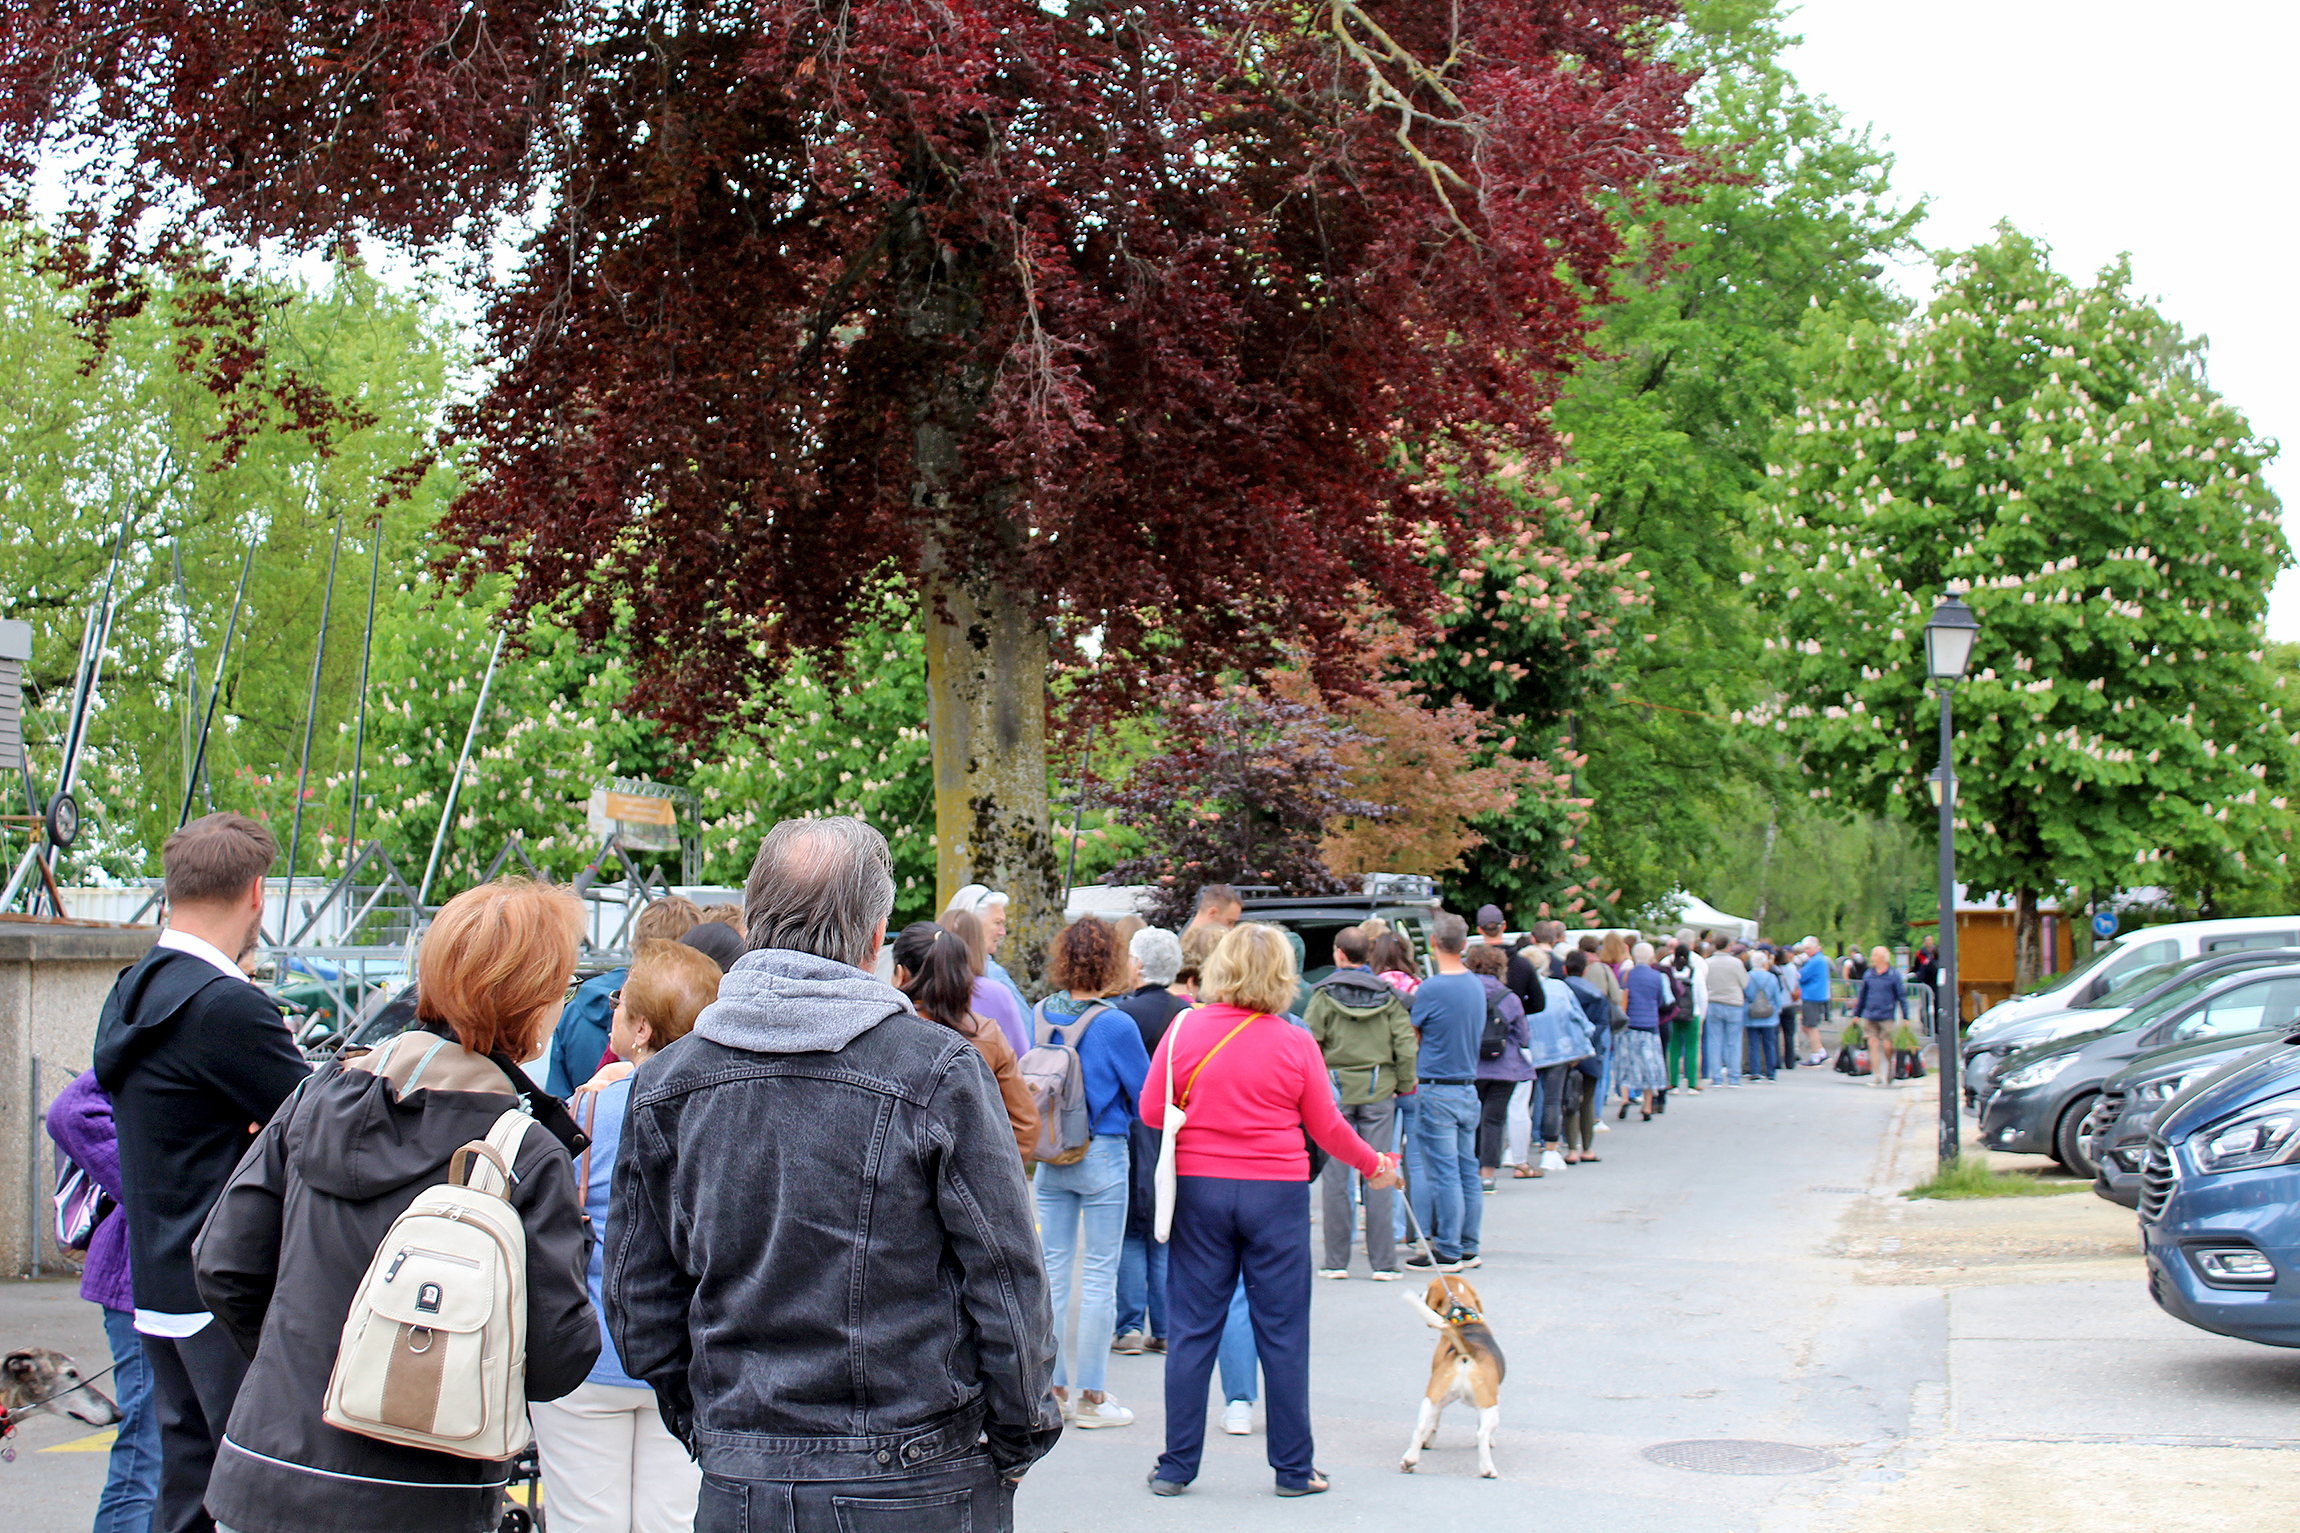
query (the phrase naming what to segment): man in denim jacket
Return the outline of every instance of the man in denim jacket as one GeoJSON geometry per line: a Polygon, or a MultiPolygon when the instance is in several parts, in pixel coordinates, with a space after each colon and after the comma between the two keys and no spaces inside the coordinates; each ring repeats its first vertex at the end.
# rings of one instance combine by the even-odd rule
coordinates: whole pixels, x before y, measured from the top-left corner
{"type": "Polygon", "coordinates": [[[691,1033],[641,1067],[630,1098],[606,1234],[604,1307],[624,1364],[656,1390],[668,1425],[695,1451],[704,1474],[697,1533],[759,1533],[864,1521],[924,1533],[1011,1528],[1013,1485],[1061,1433],[1051,1386],[1055,1326],[1026,1184],[994,1076],[965,1035],[914,1015],[904,995],[870,976],[895,894],[886,842],[856,818],[783,821],[765,837],[746,887],[747,951],[691,1033]]]}

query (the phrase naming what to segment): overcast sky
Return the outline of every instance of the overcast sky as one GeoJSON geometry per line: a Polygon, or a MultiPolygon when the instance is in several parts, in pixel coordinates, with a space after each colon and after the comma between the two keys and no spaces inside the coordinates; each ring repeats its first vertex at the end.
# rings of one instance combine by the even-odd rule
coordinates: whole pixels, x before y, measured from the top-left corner
{"type": "MultiPolygon", "coordinates": [[[[2291,0],[2194,0],[2179,8],[2105,0],[1930,0],[1922,6],[1872,0],[1807,0],[1791,19],[1806,41],[1789,62],[1806,89],[1835,101],[1852,124],[1871,123],[1897,157],[1894,181],[1904,195],[1926,194],[1932,206],[1920,238],[1937,249],[1978,244],[2002,217],[2050,243],[2060,270],[2087,278],[2121,251],[2132,254],[2135,288],[2191,333],[2210,337],[2209,377],[2263,435],[2291,445],[2267,476],[2285,500],[2287,533],[2300,545],[2300,294],[2294,290],[2300,103],[2290,72],[2300,45],[2300,5],[2291,0]]],[[[2286,572],[2269,603],[2269,636],[2300,640],[2300,572],[2286,572]]],[[[1926,292],[1930,268],[1905,272],[1903,285],[1926,292]]]]}

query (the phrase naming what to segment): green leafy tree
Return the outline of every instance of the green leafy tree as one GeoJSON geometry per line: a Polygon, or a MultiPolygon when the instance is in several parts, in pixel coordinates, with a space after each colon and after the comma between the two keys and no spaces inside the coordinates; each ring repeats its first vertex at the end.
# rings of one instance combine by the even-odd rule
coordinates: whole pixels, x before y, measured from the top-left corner
{"type": "Polygon", "coordinates": [[[1569,795],[1525,795],[1510,814],[1489,820],[1455,897],[1474,904],[1491,898],[1524,919],[1544,904],[1569,919],[1629,919],[1681,886],[1699,891],[1717,854],[1734,784],[1775,774],[1772,758],[1736,740],[1728,715],[1751,700],[1760,655],[1742,587],[1742,530],[1763,470],[1772,419],[1794,408],[1800,321],[1815,301],[1886,319],[1902,308],[1879,280],[1882,260],[1906,246],[1922,209],[1896,206],[1888,185],[1891,158],[1795,82],[1782,56],[1794,42],[1772,0],[1695,0],[1660,45],[1671,62],[1702,71],[1687,139],[1730,171],[1690,201],[1654,208],[1630,234],[1591,357],[1568,382],[1553,414],[1569,445],[1560,484],[1589,520],[1643,602],[1614,607],[1621,633],[1592,645],[1569,623],[1469,619],[1439,657],[1456,681],[1452,694],[1493,709],[1521,758],[1547,760],[1573,783],[1569,795]]]}
{"type": "Polygon", "coordinates": [[[315,734],[314,779],[337,769],[335,727],[355,705],[370,557],[379,538],[387,581],[435,513],[445,473],[419,479],[383,522],[374,513],[397,471],[425,448],[442,404],[453,348],[424,294],[393,292],[357,265],[341,264],[319,286],[186,275],[155,281],[150,302],[118,322],[103,350],[91,350],[81,330],[82,306],[43,271],[61,252],[34,232],[16,231],[0,249],[0,451],[11,464],[0,507],[0,614],[33,624],[26,731],[41,792],[54,791],[82,628],[120,548],[114,629],[77,792],[87,829],[63,877],[157,874],[157,850],[181,810],[244,558],[255,547],[193,808],[234,807],[277,817],[290,810],[332,554],[338,566],[315,734]],[[209,369],[248,362],[251,335],[260,351],[252,386],[227,406],[208,385],[209,369]],[[353,403],[320,426],[304,414],[305,390],[316,384],[353,403]]]}
{"type": "Polygon", "coordinates": [[[1943,262],[1940,287],[1921,318],[1895,325],[1843,307],[1819,312],[1811,325],[1806,400],[1778,434],[1759,557],[1797,572],[1788,583],[1755,585],[1757,605],[1781,625],[1770,651],[1780,697],[1750,712],[1800,755],[1817,800],[1840,810],[1932,821],[1925,777],[1935,763],[1936,710],[1925,690],[1921,628],[1941,591],[1965,591],[1982,625],[1968,680],[1958,688],[1959,873],[1970,886],[2014,898],[2019,983],[2042,972],[2040,898],[2059,889],[2103,893],[2123,882],[2166,882],[2211,909],[2231,887],[2272,877],[2289,848],[2287,801],[2300,757],[2262,657],[2260,629],[2268,588],[2291,557],[2262,468],[2273,450],[2205,380],[2202,347],[2132,294],[2123,261],[2085,287],[2053,271],[2042,246],[2006,227],[1995,241],[1943,262]]]}
{"type": "Polygon", "coordinates": [[[927,661],[913,603],[898,589],[874,597],[870,621],[855,630],[837,667],[804,654],[742,707],[738,720],[698,762],[689,781],[702,801],[706,880],[738,885],[744,880],[762,834],[780,819],[835,814],[856,814],[886,834],[894,860],[897,892],[894,926],[935,915],[936,845],[930,744],[927,732],[927,661]]]}

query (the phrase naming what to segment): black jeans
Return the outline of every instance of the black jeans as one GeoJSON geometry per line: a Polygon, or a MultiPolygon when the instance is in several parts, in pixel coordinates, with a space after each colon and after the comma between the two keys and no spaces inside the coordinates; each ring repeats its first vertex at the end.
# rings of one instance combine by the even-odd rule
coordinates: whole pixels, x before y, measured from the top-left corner
{"type": "Polygon", "coordinates": [[[1562,1136],[1561,1129],[1565,1110],[1566,1075],[1576,1067],[1570,1063],[1543,1067],[1538,1071],[1535,1098],[1539,1104],[1539,1120],[1536,1126],[1537,1142],[1528,1149],[1538,1165],[1538,1151],[1544,1146],[1558,1143],[1562,1136]]]}
{"type": "Polygon", "coordinates": [[[781,1481],[730,1480],[706,1473],[698,1500],[695,1533],[1012,1533],[1014,1489],[1001,1481],[987,1452],[974,1450],[935,1465],[858,1480],[781,1481]]]}
{"type": "Polygon", "coordinates": [[[142,1336],[141,1344],[151,1375],[152,1403],[159,1425],[162,1459],[152,1533],[207,1533],[216,1526],[202,1504],[214,1461],[249,1361],[221,1324],[212,1321],[196,1334],[179,1340],[142,1336]]]}
{"type": "Polygon", "coordinates": [[[1478,1079],[1476,1089],[1481,1111],[1476,1136],[1477,1159],[1482,1172],[1498,1168],[1505,1141],[1508,1101],[1519,1083],[1515,1081],[1478,1079]]]}

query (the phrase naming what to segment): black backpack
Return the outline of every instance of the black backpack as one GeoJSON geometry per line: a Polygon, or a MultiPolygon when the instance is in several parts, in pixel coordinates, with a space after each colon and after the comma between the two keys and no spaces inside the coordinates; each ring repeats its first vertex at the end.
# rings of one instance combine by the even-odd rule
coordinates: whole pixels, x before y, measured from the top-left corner
{"type": "Polygon", "coordinates": [[[1479,1061],[1493,1061],[1501,1058],[1507,1049],[1508,1025],[1497,997],[1489,995],[1486,1002],[1486,1016],[1478,1047],[1479,1061]]]}

